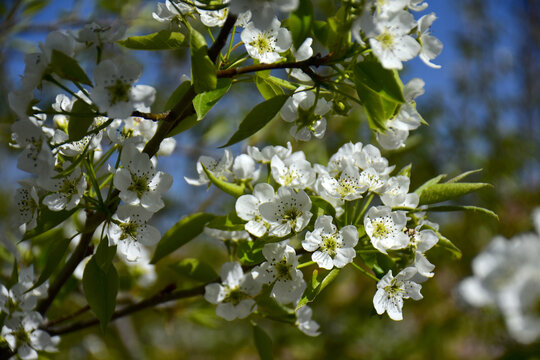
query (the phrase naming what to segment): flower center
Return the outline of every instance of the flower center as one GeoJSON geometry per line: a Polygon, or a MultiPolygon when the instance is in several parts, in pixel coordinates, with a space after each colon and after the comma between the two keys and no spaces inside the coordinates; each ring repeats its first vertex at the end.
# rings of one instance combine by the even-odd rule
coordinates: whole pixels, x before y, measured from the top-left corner
{"type": "Polygon", "coordinates": [[[150,190],[147,177],[145,176],[138,177],[138,176],[132,174],[132,183],[128,188],[128,190],[136,193],[139,198],[141,198],[144,193],[149,191],[150,190]]]}
{"type": "Polygon", "coordinates": [[[392,34],[386,30],[384,30],[381,34],[376,37],[376,41],[377,40],[381,43],[383,48],[388,49],[392,48],[394,43],[394,38],[392,34]]]}
{"type": "Polygon", "coordinates": [[[302,215],[302,212],[296,208],[292,207],[284,211],[283,216],[282,216],[285,221],[293,221],[297,219],[298,217],[302,215]]]}
{"type": "Polygon", "coordinates": [[[328,236],[322,236],[323,242],[320,248],[330,256],[332,257],[336,255],[336,249],[341,247],[335,234],[328,236]]]}
{"type": "Polygon", "coordinates": [[[252,41],[249,45],[250,45],[256,49],[258,53],[262,55],[263,54],[267,52],[272,52],[273,50],[273,37],[265,33],[261,33],[259,34],[258,34],[256,39],[252,41]]]}
{"type": "Polygon", "coordinates": [[[124,240],[128,238],[136,239],[137,235],[137,230],[138,226],[137,224],[132,222],[127,222],[129,223],[122,223],[120,226],[122,233],[120,237],[120,240],[124,240]]]}
{"type": "Polygon", "coordinates": [[[292,280],[289,270],[290,270],[290,265],[287,264],[286,258],[283,258],[282,260],[276,263],[275,262],[276,275],[276,279],[279,280],[292,280]]]}
{"type": "Polygon", "coordinates": [[[123,82],[118,78],[115,83],[110,86],[105,87],[109,91],[110,99],[110,105],[113,105],[119,102],[129,102],[129,92],[131,85],[123,82]]]}
{"type": "Polygon", "coordinates": [[[241,291],[239,287],[234,287],[236,288],[229,288],[225,297],[223,301],[224,303],[229,302],[236,306],[237,305],[243,300],[247,298],[248,296],[244,293],[241,291]]]}
{"type": "Polygon", "coordinates": [[[391,227],[387,226],[387,224],[383,221],[385,220],[379,220],[374,223],[374,225],[373,236],[377,238],[384,238],[388,236],[392,231],[391,227]]]}

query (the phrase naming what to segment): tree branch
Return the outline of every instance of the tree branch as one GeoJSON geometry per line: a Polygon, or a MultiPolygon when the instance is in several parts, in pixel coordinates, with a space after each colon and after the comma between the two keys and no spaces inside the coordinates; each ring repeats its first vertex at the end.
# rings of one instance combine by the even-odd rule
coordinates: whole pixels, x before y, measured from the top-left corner
{"type": "MultiPolygon", "coordinates": [[[[111,321],[144,309],[170,301],[188,298],[203,295],[206,284],[191,289],[162,292],[150,298],[146,299],[115,312],[112,316],[111,321]]],[[[59,335],[77,331],[99,324],[98,318],[80,322],[59,329],[54,329],[46,328],[47,332],[51,335],[59,335]]]]}
{"type": "Polygon", "coordinates": [[[272,69],[287,69],[298,68],[306,71],[311,66],[319,66],[324,65],[329,62],[333,54],[331,53],[323,57],[318,54],[306,60],[298,62],[290,62],[267,64],[259,64],[242,67],[226,69],[227,70],[220,70],[216,73],[218,78],[227,78],[232,77],[243,74],[248,73],[267,70],[272,69]]]}

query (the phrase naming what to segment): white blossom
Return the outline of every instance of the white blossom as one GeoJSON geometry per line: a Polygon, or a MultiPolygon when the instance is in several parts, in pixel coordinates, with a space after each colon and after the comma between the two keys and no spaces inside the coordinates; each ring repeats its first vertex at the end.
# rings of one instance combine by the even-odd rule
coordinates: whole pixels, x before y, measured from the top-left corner
{"type": "Polygon", "coordinates": [[[269,26],[269,27],[261,29],[255,27],[253,23],[248,24],[241,34],[241,38],[249,55],[254,59],[258,60],[262,63],[270,64],[276,62],[282,58],[280,54],[286,51],[290,48],[292,42],[290,32],[285,28],[281,28],[279,20],[275,17],[269,26]]]}
{"type": "MultiPolygon", "coordinates": [[[[206,26],[211,27],[216,27],[214,26],[222,27],[227,19],[229,8],[226,7],[222,9],[216,10],[207,10],[196,7],[196,11],[199,13],[201,22],[206,26]]],[[[197,1],[196,0],[195,3],[198,6],[203,6],[207,4],[197,1]]],[[[230,1],[223,1],[223,3],[227,3],[230,1]]]]}
{"type": "Polygon", "coordinates": [[[323,186],[330,196],[343,200],[350,201],[361,198],[370,186],[360,178],[360,174],[358,168],[351,164],[348,164],[338,176],[334,177],[327,175],[322,175],[321,185],[323,186]]]}
{"type": "Polygon", "coordinates": [[[256,27],[260,29],[268,28],[272,23],[277,11],[282,12],[290,12],[296,10],[300,0],[274,0],[262,1],[240,0],[230,0],[230,11],[235,14],[240,14],[249,11],[251,14],[251,19],[256,27]]]}
{"type": "Polygon", "coordinates": [[[125,25],[118,23],[109,24],[105,25],[101,25],[95,22],[86,25],[80,30],[76,39],[81,42],[88,42],[101,44],[106,43],[111,43],[121,39],[125,33],[126,27],[125,25]]]}
{"type": "Polygon", "coordinates": [[[19,169],[36,175],[40,178],[46,178],[52,175],[54,163],[54,157],[48,143],[50,137],[38,123],[32,119],[27,118],[16,121],[11,128],[12,132],[12,139],[11,146],[23,149],[18,158],[17,164],[19,169]]]}
{"type": "MultiPolygon", "coordinates": [[[[51,191],[43,200],[43,204],[47,206],[51,211],[71,210],[78,205],[86,189],[87,182],[81,171],[81,167],[76,167],[72,172],[59,178],[52,178],[41,181],[40,185],[46,190],[51,191]]],[[[65,168],[69,166],[67,162],[65,168]]]]}
{"type": "Polygon", "coordinates": [[[139,78],[142,72],[142,66],[130,58],[125,58],[110,59],[102,61],[95,69],[94,74],[95,85],[91,93],[91,97],[101,112],[106,112],[109,117],[123,119],[129,117],[134,107],[134,103],[137,93],[133,85],[139,78]]]}
{"type": "Polygon", "coordinates": [[[302,244],[303,248],[308,251],[313,252],[312,259],[322,268],[330,270],[334,267],[342,268],[347,264],[351,262],[356,255],[354,248],[359,240],[358,232],[355,226],[351,225],[346,226],[338,231],[336,226],[332,222],[332,217],[327,215],[322,215],[317,218],[313,232],[308,231],[302,244]]]}
{"type": "Polygon", "coordinates": [[[424,297],[420,294],[421,285],[409,280],[417,273],[415,268],[410,267],[402,270],[394,278],[391,270],[382,278],[380,280],[377,285],[377,291],[373,299],[373,303],[376,310],[379,315],[383,314],[385,310],[390,318],[397,321],[403,319],[402,313],[403,299],[411,298],[418,301],[424,297]]]}
{"type": "Polygon", "coordinates": [[[408,193],[410,182],[409,177],[401,175],[389,178],[386,184],[384,191],[381,196],[381,200],[384,205],[391,207],[396,207],[405,206],[413,208],[416,208],[419,202],[419,198],[418,194],[414,193],[408,193]]]}
{"type": "Polygon", "coordinates": [[[418,274],[425,277],[432,277],[435,266],[429,262],[425,256],[425,252],[432,248],[439,240],[434,231],[427,229],[421,231],[419,226],[415,229],[409,229],[407,232],[410,238],[409,246],[414,252],[414,266],[417,270],[418,274]]]}
{"type": "Polygon", "coordinates": [[[282,160],[279,156],[274,155],[271,162],[271,172],[274,179],[277,183],[283,186],[289,186],[298,189],[304,189],[310,186],[314,183],[316,176],[315,170],[311,167],[311,163],[305,159],[305,155],[301,150],[292,154],[288,157],[282,160]]]}
{"type": "Polygon", "coordinates": [[[156,21],[163,22],[168,22],[192,11],[193,7],[181,1],[175,0],[167,0],[163,3],[158,3],[155,10],[152,14],[152,16],[156,21]]]}
{"type": "Polygon", "coordinates": [[[123,167],[116,170],[113,181],[114,185],[120,192],[119,196],[126,203],[132,205],[140,205],[151,212],[155,212],[163,208],[164,203],[160,196],[170,189],[173,180],[172,176],[161,171],[156,171],[155,167],[148,155],[140,152],[133,144],[129,144],[122,149],[121,160],[123,167]]]}
{"type": "Polygon", "coordinates": [[[235,158],[232,168],[232,172],[235,179],[239,181],[244,181],[255,182],[259,178],[260,172],[260,168],[256,167],[256,163],[254,159],[250,156],[246,154],[241,154],[235,158]]]}
{"type": "Polygon", "coordinates": [[[26,231],[36,227],[39,207],[39,199],[36,186],[32,180],[23,180],[18,183],[22,186],[16,190],[14,200],[16,207],[17,207],[16,220],[18,225],[26,224],[26,231]]]}
{"type": "Polygon", "coordinates": [[[209,180],[204,171],[202,165],[217,178],[225,180],[230,178],[230,169],[233,163],[233,158],[230,150],[226,149],[222,158],[218,161],[211,157],[205,156],[200,156],[197,163],[197,171],[199,175],[199,179],[195,179],[184,177],[185,181],[190,185],[199,186],[209,183],[209,180]]]}
{"type": "Polygon", "coordinates": [[[248,221],[245,225],[245,230],[257,237],[263,236],[271,225],[263,219],[259,209],[260,204],[272,201],[275,195],[273,187],[269,184],[265,183],[261,183],[254,186],[253,194],[242,195],[238,198],[235,205],[235,209],[238,216],[242,219],[248,221]]]}
{"type": "Polygon", "coordinates": [[[402,211],[392,211],[390,207],[384,206],[380,206],[378,207],[371,207],[364,219],[364,224],[365,230],[370,239],[373,246],[378,250],[386,254],[388,250],[393,250],[405,248],[409,243],[409,238],[403,231],[407,222],[406,214],[402,211]]]}
{"type": "Polygon", "coordinates": [[[295,324],[299,329],[301,331],[305,334],[309,336],[317,336],[321,333],[317,330],[319,329],[319,324],[312,319],[312,309],[308,306],[302,306],[300,309],[296,310],[296,320],[295,324]]]}
{"type": "Polygon", "coordinates": [[[252,270],[256,280],[266,284],[273,284],[271,295],[277,301],[282,304],[295,303],[299,300],[306,287],[302,272],[296,268],[298,264],[298,258],[293,247],[283,243],[269,243],[264,246],[262,251],[264,256],[267,261],[252,270]]]}
{"type": "Polygon", "coordinates": [[[128,261],[137,261],[140,256],[140,244],[148,246],[154,245],[160,240],[161,236],[158,230],[154,227],[146,223],[152,215],[152,213],[139,206],[121,205],[112,219],[109,225],[108,230],[109,241],[110,245],[118,245],[118,251],[127,258],[128,261]]]}
{"type": "Polygon", "coordinates": [[[421,17],[418,21],[418,40],[421,44],[421,48],[419,56],[422,61],[427,65],[433,68],[439,69],[442,66],[431,63],[431,60],[438,56],[442,50],[443,46],[442,42],[438,39],[430,34],[429,29],[433,22],[437,18],[434,13],[430,13],[421,17]]]}
{"type": "Polygon", "coordinates": [[[282,160],[288,158],[292,153],[292,146],[290,142],[287,143],[287,148],[280,146],[267,146],[260,150],[254,146],[248,146],[247,151],[248,155],[252,157],[255,161],[260,162],[264,164],[269,164],[271,161],[274,155],[276,155],[282,160]]]}
{"type": "Polygon", "coordinates": [[[307,226],[312,215],[310,211],[312,203],[308,195],[302,190],[296,191],[292,188],[283,186],[279,188],[276,196],[272,201],[263,203],[259,205],[259,210],[264,220],[270,223],[270,228],[269,233],[274,236],[283,237],[291,233],[291,231],[300,232],[307,226]]]}
{"type": "Polygon", "coordinates": [[[212,304],[217,304],[216,313],[219,316],[229,321],[239,318],[242,319],[248,316],[252,312],[256,310],[256,304],[252,297],[260,292],[262,283],[254,280],[252,273],[243,274],[241,264],[234,262],[227,262],[222,265],[220,273],[223,284],[214,283],[206,285],[204,298],[212,304]]]}

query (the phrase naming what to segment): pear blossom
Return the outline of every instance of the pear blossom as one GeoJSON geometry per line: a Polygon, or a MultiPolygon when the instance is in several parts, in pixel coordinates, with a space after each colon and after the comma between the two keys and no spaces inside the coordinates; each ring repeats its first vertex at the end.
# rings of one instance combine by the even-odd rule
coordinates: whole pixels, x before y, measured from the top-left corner
{"type": "Polygon", "coordinates": [[[294,249],[289,245],[282,243],[269,243],[264,246],[262,251],[266,261],[259,266],[253,269],[252,272],[256,280],[266,284],[273,284],[271,292],[271,296],[277,300],[281,304],[295,303],[299,300],[306,287],[302,272],[296,268],[298,264],[298,258],[294,249]]]}
{"type": "Polygon", "coordinates": [[[370,144],[364,146],[357,156],[358,166],[362,169],[374,168],[380,176],[386,176],[393,170],[395,166],[388,166],[388,160],[381,155],[380,150],[376,147],[370,144]]]}
{"type": "Polygon", "coordinates": [[[408,34],[416,25],[413,16],[409,13],[405,11],[400,11],[391,15],[388,19],[380,17],[374,22],[373,30],[365,34],[370,38],[369,41],[374,54],[380,61],[383,67],[387,69],[402,69],[402,61],[406,61],[415,57],[421,49],[420,44],[412,37],[408,34]]]}
{"type": "Polygon", "coordinates": [[[153,213],[139,206],[121,205],[118,208],[116,213],[109,224],[108,231],[109,241],[110,245],[118,245],[118,249],[119,253],[126,257],[128,261],[137,261],[140,256],[140,244],[148,246],[154,245],[160,240],[161,236],[158,230],[154,227],[146,223],[151,217],[153,213]]]}
{"type": "Polygon", "coordinates": [[[442,50],[443,46],[442,42],[438,39],[430,34],[429,30],[434,20],[438,19],[437,18],[434,13],[430,13],[421,17],[418,21],[418,40],[421,45],[421,48],[419,56],[422,61],[427,65],[433,68],[439,69],[442,66],[431,63],[431,60],[438,56],[442,50]]]}
{"type": "Polygon", "coordinates": [[[254,159],[255,161],[260,162],[264,164],[270,164],[272,159],[275,154],[282,160],[288,158],[292,153],[292,146],[290,142],[287,142],[287,148],[280,146],[267,146],[260,150],[255,146],[248,146],[247,151],[248,155],[254,159]]]}
{"type": "Polygon", "coordinates": [[[101,112],[106,112],[109,117],[124,119],[130,116],[134,107],[134,103],[137,92],[132,86],[139,78],[142,72],[142,66],[130,58],[119,58],[114,60],[111,59],[105,60],[98,64],[94,72],[95,85],[91,93],[91,97],[101,112]]]}
{"type": "Polygon", "coordinates": [[[360,142],[355,143],[349,142],[340,147],[337,152],[332,155],[329,160],[327,169],[329,173],[333,176],[339,175],[340,172],[344,170],[346,166],[350,165],[351,162],[355,166],[360,168],[360,156],[363,146],[364,145],[360,142]]]}
{"type": "Polygon", "coordinates": [[[379,174],[374,168],[370,167],[360,172],[358,182],[361,187],[362,185],[367,187],[367,191],[378,194],[380,194],[383,190],[386,185],[386,176],[379,174]]]}
{"type": "Polygon", "coordinates": [[[269,27],[275,17],[276,12],[284,12],[288,13],[297,9],[300,0],[278,0],[258,1],[254,2],[249,0],[230,0],[230,11],[235,14],[240,14],[249,11],[251,14],[251,18],[254,24],[254,26],[260,29],[264,29],[269,27]]]}
{"type": "Polygon", "coordinates": [[[184,2],[177,0],[167,0],[163,3],[158,3],[154,12],[153,11],[152,16],[156,21],[163,22],[168,22],[178,17],[193,11],[193,7],[189,5],[184,2]]]}
{"type": "MultiPolygon", "coordinates": [[[[291,47],[291,51],[297,62],[307,60],[313,56],[313,51],[312,46],[313,40],[311,37],[307,37],[297,50],[294,46],[291,47]]],[[[292,69],[289,69],[289,74],[293,77],[303,82],[307,82],[311,81],[311,77],[303,72],[301,69],[296,68],[292,69]]]]}
{"type": "Polygon", "coordinates": [[[408,229],[407,234],[409,235],[410,239],[409,247],[415,252],[414,261],[414,266],[419,274],[425,277],[432,277],[435,266],[428,261],[424,253],[433,247],[439,240],[434,231],[428,229],[420,230],[420,226],[415,229],[408,229]]]}
{"type": "Polygon", "coordinates": [[[308,251],[313,252],[312,259],[322,268],[330,270],[334,267],[342,268],[347,264],[351,262],[356,255],[354,248],[359,240],[358,231],[354,225],[347,225],[338,231],[336,226],[332,223],[333,217],[326,215],[322,215],[317,218],[313,232],[308,231],[302,244],[303,248],[308,251]]]}
{"type": "Polygon", "coordinates": [[[205,299],[212,304],[217,304],[216,314],[226,320],[231,321],[237,318],[243,319],[257,309],[253,296],[260,292],[262,284],[254,279],[252,273],[243,274],[241,264],[234,262],[227,262],[222,265],[220,273],[222,284],[213,283],[205,286],[205,299]]]}
{"type": "Polygon", "coordinates": [[[426,0],[409,0],[408,8],[409,10],[418,11],[416,12],[425,10],[428,6],[428,4],[423,2],[426,0]]]}
{"type": "Polygon", "coordinates": [[[322,177],[321,184],[327,191],[330,196],[343,200],[350,201],[362,198],[363,194],[369,188],[368,184],[361,182],[360,175],[358,168],[350,164],[340,173],[338,177],[332,177],[328,175],[322,177]]]}
{"type": "Polygon", "coordinates": [[[246,240],[250,241],[251,237],[248,232],[242,230],[238,231],[234,231],[222,230],[209,227],[204,227],[204,233],[209,236],[223,241],[231,241],[236,242],[240,240],[246,240]]]}
{"type": "Polygon", "coordinates": [[[370,207],[364,219],[364,224],[365,230],[370,239],[373,246],[378,250],[386,254],[388,250],[393,250],[405,248],[409,243],[409,238],[403,231],[407,222],[405,212],[401,211],[392,211],[390,207],[386,206],[370,207]]]}
{"type": "MultiPolygon", "coordinates": [[[[81,168],[77,167],[70,174],[57,178],[51,178],[41,181],[41,185],[44,189],[53,192],[43,198],[43,204],[47,206],[51,211],[71,210],[78,205],[86,189],[87,184],[86,179],[81,172],[81,168]]],[[[69,166],[67,163],[65,167],[69,166]]]]}
{"type": "Polygon", "coordinates": [[[260,204],[272,201],[275,195],[273,187],[269,184],[265,183],[260,183],[254,186],[253,194],[242,195],[236,200],[235,208],[237,215],[242,219],[248,221],[245,225],[245,230],[257,237],[262,237],[270,226],[270,224],[263,219],[259,209],[260,204]]]}
{"type": "Polygon", "coordinates": [[[408,193],[410,182],[410,177],[401,175],[389,178],[386,184],[385,190],[381,196],[381,200],[384,205],[391,207],[407,206],[408,207],[416,208],[419,202],[419,198],[418,194],[414,193],[408,193]]]}
{"type": "Polygon", "coordinates": [[[260,172],[260,168],[256,167],[256,163],[254,159],[250,156],[246,154],[241,154],[235,158],[232,168],[232,172],[235,179],[241,181],[255,181],[259,178],[260,172]]]}
{"type": "MultiPolygon", "coordinates": [[[[217,10],[207,10],[196,7],[196,11],[199,13],[201,22],[206,26],[211,27],[216,27],[214,26],[222,27],[227,19],[229,8],[225,8],[217,10]]],[[[198,1],[195,1],[195,5],[199,6],[203,6],[207,4],[198,1]]],[[[223,1],[223,3],[227,3],[230,1],[223,1]]]]}
{"type": "Polygon", "coordinates": [[[39,199],[37,189],[32,179],[18,182],[22,186],[16,190],[14,199],[17,207],[17,214],[16,212],[17,223],[21,225],[26,223],[26,231],[36,227],[39,207],[39,199]]]}
{"type": "Polygon", "coordinates": [[[34,309],[37,303],[37,300],[46,296],[48,287],[48,281],[35,288],[30,291],[35,282],[33,265],[26,267],[21,267],[18,276],[18,282],[8,289],[4,286],[0,284],[0,312],[7,314],[7,318],[20,318],[34,309]]]}
{"type": "Polygon", "coordinates": [[[275,17],[267,28],[258,29],[252,22],[248,24],[241,34],[241,38],[249,55],[254,59],[258,60],[262,63],[270,64],[278,61],[282,58],[280,54],[286,51],[290,48],[292,42],[290,32],[285,28],[281,28],[279,20],[275,17]]]}
{"type": "Polygon", "coordinates": [[[54,163],[54,158],[50,147],[48,143],[50,137],[48,133],[44,132],[44,128],[37,123],[38,122],[31,118],[17,120],[11,127],[12,133],[12,140],[11,145],[16,148],[23,148],[23,152],[19,155],[17,164],[19,169],[36,175],[40,178],[46,178],[52,175],[54,163]]]}
{"type": "Polygon", "coordinates": [[[310,186],[314,183],[316,176],[315,170],[311,167],[311,163],[305,159],[305,155],[302,151],[298,151],[283,160],[275,154],[271,162],[271,173],[275,181],[282,186],[289,186],[298,189],[304,189],[310,186]]]}
{"type": "Polygon", "coordinates": [[[403,303],[403,299],[411,298],[418,301],[424,297],[420,294],[421,285],[410,280],[416,273],[416,269],[412,267],[402,269],[394,278],[391,270],[382,278],[379,281],[377,285],[377,291],[373,299],[374,306],[378,314],[380,315],[386,312],[391,319],[398,321],[403,319],[402,313],[403,303]]]}
{"type": "Polygon", "coordinates": [[[52,337],[46,332],[37,328],[44,322],[42,316],[37,312],[30,312],[22,320],[14,319],[7,320],[1,330],[1,335],[7,343],[10,349],[15,352],[21,359],[28,360],[38,359],[38,355],[37,351],[54,352],[58,351],[57,348],[60,338],[57,336],[52,337]]]}
{"type": "Polygon", "coordinates": [[[259,205],[259,210],[264,220],[270,224],[269,234],[274,236],[283,237],[291,233],[291,231],[300,232],[307,226],[312,215],[310,211],[312,203],[308,195],[302,190],[296,191],[292,188],[283,186],[278,189],[276,197],[272,201],[263,203],[259,205]]]}
{"type": "Polygon", "coordinates": [[[296,320],[295,324],[299,329],[301,331],[305,334],[309,336],[317,336],[321,333],[317,330],[319,329],[319,324],[312,319],[312,309],[308,306],[302,306],[300,309],[296,310],[296,320]]]}
{"type": "Polygon", "coordinates": [[[230,169],[233,164],[233,159],[232,154],[230,150],[226,149],[222,158],[218,161],[211,157],[205,156],[200,156],[197,163],[197,171],[199,175],[198,179],[184,177],[185,181],[189,184],[195,186],[199,186],[207,184],[210,182],[203,169],[203,166],[216,177],[222,179],[230,179],[230,169]]]}
{"type": "Polygon", "coordinates": [[[92,43],[102,44],[107,43],[111,43],[121,39],[125,33],[126,27],[125,25],[118,23],[103,25],[95,22],[89,23],[91,24],[86,24],[79,32],[76,38],[79,42],[92,43]]]}
{"type": "Polygon", "coordinates": [[[155,212],[163,208],[164,203],[160,196],[167,191],[171,186],[173,180],[171,175],[161,171],[156,171],[154,165],[149,157],[146,153],[141,153],[133,144],[129,144],[123,148],[121,155],[121,162],[124,167],[116,170],[113,181],[114,185],[120,192],[119,197],[128,204],[133,205],[140,205],[151,212],[155,212]]]}

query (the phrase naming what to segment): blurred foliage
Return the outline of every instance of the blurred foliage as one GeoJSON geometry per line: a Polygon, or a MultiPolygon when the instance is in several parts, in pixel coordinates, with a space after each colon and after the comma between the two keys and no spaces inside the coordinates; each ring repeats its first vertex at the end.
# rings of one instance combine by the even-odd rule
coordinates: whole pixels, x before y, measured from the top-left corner
{"type": "MultiPolygon", "coordinates": [[[[527,347],[514,343],[506,333],[500,316],[494,312],[466,309],[453,292],[457,282],[470,273],[470,261],[496,233],[509,237],[531,228],[529,216],[531,209],[540,204],[540,82],[540,3],[535,0],[455,0],[453,4],[459,24],[452,44],[445,42],[445,47],[455,46],[456,55],[442,71],[452,72],[453,84],[436,92],[429,92],[419,99],[418,110],[431,125],[414,133],[405,149],[385,154],[399,168],[414,163],[411,187],[415,188],[439,172],[455,175],[463,171],[479,168],[485,169],[472,180],[495,184],[494,190],[482,192],[469,202],[494,210],[500,217],[500,222],[478,215],[445,214],[439,217],[444,233],[464,252],[461,261],[450,260],[445,253],[436,249],[430,250],[430,258],[436,266],[434,278],[424,283],[422,301],[405,303],[404,321],[396,322],[376,315],[371,305],[376,284],[353,269],[341,272],[340,279],[325,290],[320,301],[314,305],[314,319],[321,324],[322,334],[319,338],[309,338],[293,328],[265,321],[258,324],[272,336],[275,357],[281,359],[527,359],[539,358],[540,342],[527,347]]],[[[141,312],[114,322],[104,334],[96,327],[64,336],[56,359],[173,359],[258,358],[252,337],[252,326],[246,321],[227,322],[215,316],[215,308],[200,298],[141,312]]],[[[14,154],[9,149],[10,125],[15,119],[9,111],[7,94],[18,82],[11,74],[36,39],[43,39],[52,29],[76,29],[90,20],[113,21],[119,18],[128,25],[129,36],[160,30],[160,24],[150,18],[155,1],[125,0],[74,1],[63,7],[53,6],[55,1],[9,0],[0,2],[0,169],[14,169],[14,154]],[[33,21],[38,16],[48,22],[33,21]]],[[[194,174],[195,159],[225,142],[235,130],[241,118],[255,103],[263,100],[253,84],[238,83],[210,113],[208,118],[178,137],[176,155],[162,162],[167,170],[174,168],[176,185],[158,222],[164,230],[186,213],[207,208],[223,213],[229,199],[199,188],[187,190],[181,176],[194,174]]],[[[316,142],[293,145],[307,153],[311,161],[325,162],[330,154],[347,141],[373,142],[363,114],[355,110],[347,117],[335,117],[329,121],[325,148],[316,142]]],[[[140,56],[149,77],[147,83],[159,89],[154,110],[160,111],[171,92],[179,85],[181,73],[187,73],[187,53],[180,51],[140,56]]],[[[178,287],[189,287],[193,282],[160,263],[158,267],[159,280],[153,288],[134,292],[140,297],[157,292],[173,282],[178,287]]],[[[250,140],[251,144],[282,144],[288,137],[288,128],[275,120],[250,140]]],[[[204,254],[211,264],[222,263],[224,254],[214,244],[202,239],[188,245],[178,256],[204,254]]],[[[1,172],[0,201],[9,204],[17,175],[1,172]]],[[[85,304],[82,296],[66,306],[73,309],[53,307],[49,318],[65,315],[85,304]]],[[[9,225],[9,209],[7,205],[0,207],[0,234],[9,225]]],[[[9,255],[0,247],[0,268],[5,276],[10,266],[9,255]]],[[[333,1],[316,1],[318,11],[331,13],[336,10],[333,1]]],[[[65,287],[78,287],[74,280],[65,287]]],[[[128,295],[120,293],[119,304],[128,295]]],[[[120,269],[120,278],[129,279],[120,269]]]]}

